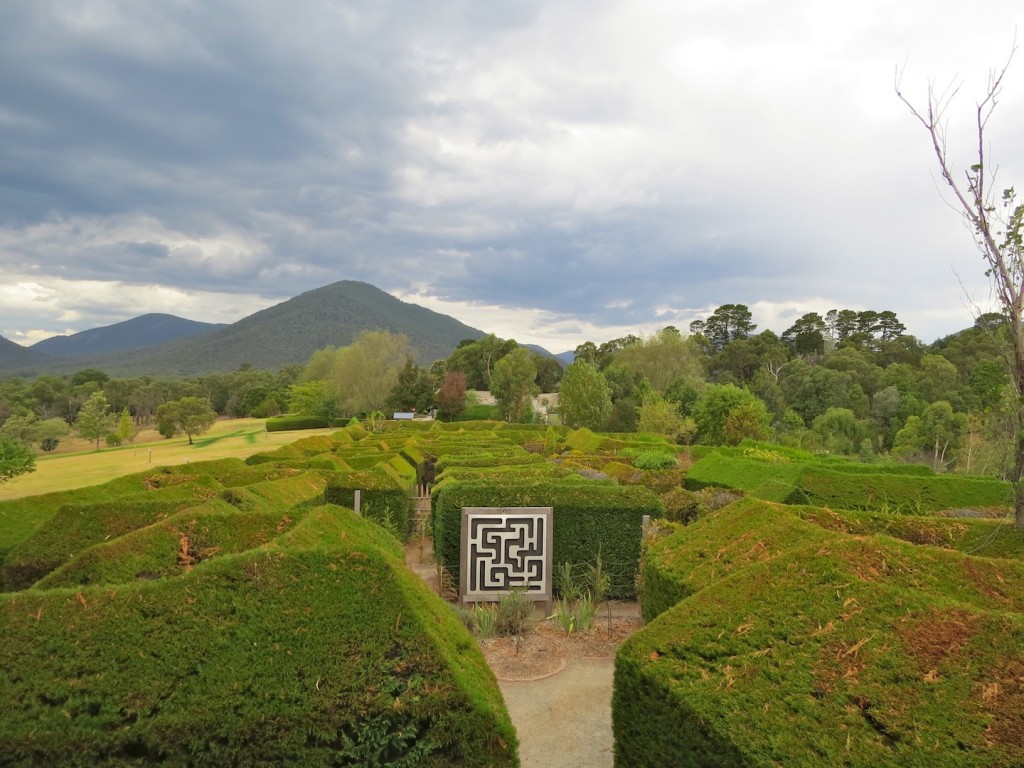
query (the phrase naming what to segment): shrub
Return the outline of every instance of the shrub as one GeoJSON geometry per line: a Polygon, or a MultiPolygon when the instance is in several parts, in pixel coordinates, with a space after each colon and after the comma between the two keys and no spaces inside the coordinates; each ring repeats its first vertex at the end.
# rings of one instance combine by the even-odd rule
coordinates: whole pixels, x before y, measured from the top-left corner
{"type": "Polygon", "coordinates": [[[5,682],[5,706],[0,709],[5,765],[115,766],[158,762],[168,765],[334,765],[517,766],[516,739],[495,680],[475,644],[443,602],[403,565],[400,549],[376,527],[338,508],[320,507],[265,547],[210,560],[177,578],[119,585],[0,596],[0,621],[5,631],[0,649],[0,674],[5,682]]]}
{"type": "Polygon", "coordinates": [[[636,766],[769,765],[806,766],[830,765],[863,766],[899,765],[978,766],[1014,764],[1020,756],[1019,708],[1003,697],[1007,670],[1020,668],[1024,634],[1024,565],[909,544],[884,536],[851,536],[801,520],[795,509],[748,498],[648,543],[644,556],[643,612],[649,623],[621,646],[616,657],[613,710],[616,764],[636,766]]]}
{"type": "Polygon", "coordinates": [[[525,634],[532,628],[535,618],[535,609],[534,602],[521,590],[514,590],[509,593],[500,597],[495,610],[494,623],[494,632],[499,635],[514,636],[521,636],[525,634]]]}
{"type": "Polygon", "coordinates": [[[267,432],[285,431],[327,428],[344,422],[336,420],[329,423],[327,419],[320,418],[306,414],[298,414],[296,415],[285,415],[267,418],[265,427],[267,432]]]}
{"type": "Polygon", "coordinates": [[[677,466],[676,454],[655,449],[628,449],[625,454],[633,458],[633,466],[639,469],[652,470],[671,469],[677,466]]]}

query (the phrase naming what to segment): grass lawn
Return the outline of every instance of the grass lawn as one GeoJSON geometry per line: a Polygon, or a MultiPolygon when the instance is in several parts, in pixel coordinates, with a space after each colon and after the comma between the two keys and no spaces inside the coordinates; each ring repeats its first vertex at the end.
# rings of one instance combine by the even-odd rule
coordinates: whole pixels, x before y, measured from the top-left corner
{"type": "Polygon", "coordinates": [[[334,433],[336,429],[266,432],[264,419],[228,419],[219,421],[205,434],[194,438],[194,445],[189,445],[187,437],[163,438],[154,430],[143,430],[133,444],[114,448],[103,447],[97,452],[89,441],[69,437],[61,442],[62,453],[37,457],[35,471],[0,485],[0,501],[98,484],[122,476],[161,466],[232,457],[244,458],[255,453],[272,450],[306,436],[334,433]]]}

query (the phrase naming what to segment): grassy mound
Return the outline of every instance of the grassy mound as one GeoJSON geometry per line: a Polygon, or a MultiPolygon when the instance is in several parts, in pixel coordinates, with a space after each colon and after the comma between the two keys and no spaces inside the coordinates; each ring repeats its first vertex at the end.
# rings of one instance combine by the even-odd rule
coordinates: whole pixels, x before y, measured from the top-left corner
{"type": "Polygon", "coordinates": [[[655,619],[620,648],[616,663],[613,715],[617,764],[641,767],[707,765],[985,766],[1018,764],[1024,745],[1024,568],[1019,561],[973,557],[948,549],[916,545],[884,535],[853,535],[815,523],[808,512],[747,498],[650,543],[644,556],[644,613],[655,619]]]}
{"type": "Polygon", "coordinates": [[[0,685],[6,694],[0,721],[5,765],[290,765],[503,766],[516,764],[515,737],[495,682],[474,642],[446,605],[405,568],[397,542],[372,523],[330,505],[310,510],[301,521],[263,547],[202,562],[180,577],[120,585],[28,591],[0,596],[4,642],[0,647],[0,685]]]}

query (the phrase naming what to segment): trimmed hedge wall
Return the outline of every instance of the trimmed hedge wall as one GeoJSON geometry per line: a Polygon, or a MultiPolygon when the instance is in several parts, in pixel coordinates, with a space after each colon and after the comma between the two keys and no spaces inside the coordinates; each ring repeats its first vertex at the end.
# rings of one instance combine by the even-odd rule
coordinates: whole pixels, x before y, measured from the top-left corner
{"type": "Polygon", "coordinates": [[[712,486],[738,489],[770,501],[852,509],[871,509],[912,513],[964,507],[1003,508],[1012,505],[1012,493],[1008,484],[993,478],[952,475],[939,475],[920,465],[878,467],[850,462],[809,462],[792,459],[782,454],[745,449],[747,453],[720,451],[709,453],[688,470],[685,485],[690,491],[712,486]],[[914,474],[898,474],[903,469],[909,469],[914,474]]]}
{"type": "Polygon", "coordinates": [[[599,553],[611,577],[613,596],[622,597],[635,595],[635,578],[639,561],[642,519],[643,515],[662,516],[663,509],[656,496],[646,488],[602,485],[584,481],[573,483],[545,481],[521,484],[511,480],[505,483],[470,481],[447,481],[434,497],[434,550],[436,559],[458,580],[460,572],[460,544],[462,507],[506,507],[529,506],[553,507],[553,563],[592,564],[599,553]]]}
{"type": "Polygon", "coordinates": [[[828,529],[855,535],[883,534],[915,544],[948,548],[983,557],[1011,558],[1024,561],[1024,530],[1013,527],[1004,519],[949,518],[935,515],[923,516],[866,511],[843,510],[839,511],[814,507],[792,507],[793,511],[802,518],[828,529]]]}
{"type": "Polygon", "coordinates": [[[4,765],[86,767],[137,765],[305,766],[386,765],[501,767],[518,766],[516,738],[495,680],[477,646],[450,608],[404,565],[401,551],[381,529],[335,506],[311,510],[299,524],[263,548],[211,560],[176,578],[120,585],[0,595],[0,677],[5,698],[0,713],[4,765]]]}
{"type": "Polygon", "coordinates": [[[166,578],[181,575],[200,563],[219,557],[259,547],[291,528],[303,515],[302,511],[280,512],[261,512],[240,514],[233,508],[216,499],[106,542],[97,544],[85,550],[37,582],[33,588],[78,587],[94,584],[127,583],[142,579],[166,578]]]}
{"type": "Polygon", "coordinates": [[[151,524],[184,509],[195,505],[214,494],[207,493],[197,494],[195,484],[169,488],[170,494],[155,491],[149,494],[127,496],[119,500],[63,506],[56,514],[41,525],[33,534],[7,552],[0,568],[0,591],[15,591],[25,589],[87,548],[151,524]],[[192,492],[186,497],[182,496],[181,491],[187,489],[192,492]]]}
{"type": "Polygon", "coordinates": [[[804,521],[793,508],[748,498],[647,544],[644,557],[644,614],[663,612],[621,646],[616,657],[613,708],[615,763],[638,768],[719,765],[754,766],[988,766],[1017,764],[1021,756],[1020,696],[1005,694],[1013,671],[1024,667],[1024,564],[1014,560],[994,560],[931,547],[916,546],[884,536],[854,537],[804,521]]]}
{"type": "Polygon", "coordinates": [[[1012,505],[1012,492],[1008,483],[993,478],[971,477],[955,475],[936,475],[929,477],[878,474],[874,475],[841,473],[814,467],[806,467],[796,481],[796,489],[786,501],[794,503],[854,509],[890,509],[903,512],[922,512],[964,507],[1008,507],[1012,505]]]}
{"type": "Polygon", "coordinates": [[[332,422],[304,414],[273,417],[267,419],[265,428],[268,432],[314,429],[327,428],[344,424],[345,420],[333,420],[332,422]]]}
{"type": "Polygon", "coordinates": [[[409,487],[401,482],[388,472],[378,468],[374,470],[337,473],[332,475],[326,486],[324,496],[327,503],[353,509],[355,502],[355,491],[360,490],[360,514],[378,523],[390,522],[403,540],[410,535],[413,521],[412,500],[409,487]]]}

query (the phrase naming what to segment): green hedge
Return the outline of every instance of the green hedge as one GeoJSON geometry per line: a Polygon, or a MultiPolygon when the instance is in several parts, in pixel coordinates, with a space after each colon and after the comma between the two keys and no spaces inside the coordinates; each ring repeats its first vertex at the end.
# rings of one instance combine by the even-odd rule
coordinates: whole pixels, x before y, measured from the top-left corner
{"type": "Polygon", "coordinates": [[[328,480],[324,495],[327,503],[353,509],[355,502],[355,491],[360,490],[360,514],[378,523],[393,526],[400,538],[405,539],[411,534],[413,519],[412,499],[409,487],[384,470],[379,468],[374,470],[337,473],[328,480]]]}
{"type": "Polygon", "coordinates": [[[286,415],[268,418],[266,422],[266,431],[270,432],[327,428],[344,424],[344,420],[329,421],[304,414],[297,415],[286,415]]]}
{"type": "Polygon", "coordinates": [[[532,454],[518,449],[515,453],[485,453],[454,455],[446,454],[439,456],[435,465],[435,470],[439,475],[452,467],[495,467],[532,466],[545,464],[544,458],[536,454],[532,454]]]}
{"type": "Polygon", "coordinates": [[[1008,483],[992,478],[971,477],[954,475],[917,476],[849,474],[807,466],[796,480],[796,489],[786,501],[794,503],[853,509],[891,510],[901,512],[923,512],[963,507],[1006,508],[1012,506],[1012,492],[1008,483]]]}
{"type": "Polygon", "coordinates": [[[10,592],[25,589],[90,546],[117,537],[165,518],[185,508],[196,505],[211,495],[205,487],[202,494],[196,492],[197,486],[188,484],[146,494],[127,495],[118,500],[63,506],[31,535],[7,552],[0,568],[0,591],[10,592]],[[186,496],[181,493],[185,490],[190,491],[186,496]]]}
{"type": "Polygon", "coordinates": [[[720,765],[757,766],[988,766],[1016,764],[1020,757],[1020,696],[1005,694],[1014,670],[1024,669],[1024,563],[969,556],[953,551],[914,545],[885,536],[854,537],[804,521],[793,508],[747,498],[648,544],[644,556],[644,594],[662,613],[622,645],[617,653],[613,700],[615,763],[639,768],[720,765]]]}
{"type": "Polygon", "coordinates": [[[511,480],[506,483],[467,480],[446,482],[433,498],[434,549],[437,560],[458,580],[460,571],[460,540],[462,507],[507,507],[530,506],[553,507],[553,564],[568,562],[576,565],[593,563],[599,553],[611,576],[613,595],[620,597],[635,595],[635,578],[639,559],[642,519],[644,515],[659,517],[664,511],[656,496],[645,488],[602,485],[583,481],[575,483],[545,481],[520,483],[511,480]]]}
{"type": "Polygon", "coordinates": [[[746,448],[708,453],[688,470],[685,485],[690,491],[712,486],[738,489],[770,501],[854,509],[869,509],[906,512],[923,512],[962,507],[1005,508],[1012,504],[1012,494],[1008,483],[991,478],[936,474],[922,465],[877,466],[844,461],[828,462],[799,460],[778,452],[746,448]],[[899,474],[905,469],[912,474],[899,474]]]}
{"type": "Polygon", "coordinates": [[[85,550],[34,584],[35,589],[132,582],[136,580],[166,578],[181,575],[197,565],[217,557],[240,552],[264,545],[293,526],[303,515],[303,511],[239,513],[234,508],[219,500],[213,500],[109,541],[97,544],[85,550]]]}
{"type": "Polygon", "coordinates": [[[793,507],[794,512],[803,518],[825,528],[855,535],[883,534],[915,544],[947,548],[985,557],[1024,559],[1024,529],[1015,528],[1005,519],[950,518],[933,515],[894,514],[870,511],[836,510],[813,507],[793,507]]]}
{"type": "Polygon", "coordinates": [[[335,506],[313,510],[299,524],[264,547],[207,561],[177,578],[118,585],[0,595],[0,677],[5,699],[0,711],[4,766],[234,765],[334,766],[338,765],[517,766],[516,739],[495,680],[477,646],[450,609],[404,566],[400,549],[380,529],[335,506]]]}

